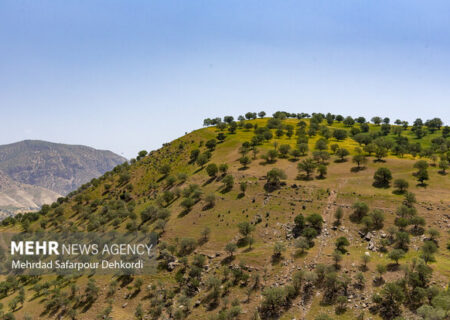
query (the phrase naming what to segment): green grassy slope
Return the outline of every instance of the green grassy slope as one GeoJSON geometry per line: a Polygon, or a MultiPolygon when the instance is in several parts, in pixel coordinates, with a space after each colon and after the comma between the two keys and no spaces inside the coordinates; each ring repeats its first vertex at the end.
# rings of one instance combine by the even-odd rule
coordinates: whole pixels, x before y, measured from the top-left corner
{"type": "MultiPolygon", "coordinates": [[[[335,143],[351,152],[343,162],[330,151],[325,178],[319,178],[316,171],[310,180],[300,179],[297,164],[314,153],[316,141],[322,138],[319,132],[308,139],[309,153],[296,159],[290,156],[269,162],[261,157],[271,150],[286,144],[295,150],[298,138],[296,134],[298,119],[286,119],[280,122],[283,128],[290,124],[294,129],[293,137],[276,137],[276,129],[271,129],[273,138],[256,146],[258,153],[254,155],[250,149],[247,155],[251,161],[247,168],[239,162],[241,146],[255,135],[254,126],[261,128],[267,124],[268,118],[244,121],[243,125],[250,123],[252,128],[238,127],[234,134],[213,126],[194,131],[127,165],[122,165],[79,189],[67,198],[26,218],[21,217],[2,227],[2,231],[82,231],[104,232],[110,230],[127,231],[136,230],[159,235],[160,270],[155,275],[132,278],[130,283],[108,294],[112,276],[93,276],[99,289],[91,308],[82,310],[70,293],[73,283],[77,286],[76,296],[86,300],[87,277],[53,282],[54,277],[44,276],[35,281],[42,283],[49,282],[59,290],[55,293],[51,288],[40,295],[35,295],[34,284],[23,282],[25,299],[13,313],[19,320],[30,314],[35,318],[70,318],[69,308],[77,310],[75,319],[93,319],[109,306],[112,319],[134,319],[139,304],[148,318],[166,318],[208,319],[222,313],[223,318],[257,319],[266,315],[261,307],[264,300],[262,293],[268,288],[291,286],[293,274],[298,270],[313,271],[321,264],[332,266],[336,239],[345,236],[350,243],[337,271],[338,279],[350,278],[345,311],[336,313],[337,300],[325,304],[325,285],[316,283],[309,290],[305,279],[300,290],[272,317],[283,319],[314,319],[323,312],[335,319],[354,319],[363,312],[373,319],[379,319],[380,314],[369,314],[369,307],[374,306],[371,295],[383,289],[374,282],[377,264],[391,265],[386,252],[367,250],[368,242],[357,233],[365,226],[351,221],[352,205],[359,200],[365,202],[370,208],[382,210],[385,218],[382,229],[374,231],[374,243],[380,248],[383,237],[395,223],[397,208],[403,203],[404,195],[395,193],[393,187],[375,188],[372,184],[375,171],[381,167],[389,168],[394,179],[403,178],[409,183],[409,191],[415,193],[417,214],[426,220],[425,230],[432,227],[440,231],[439,249],[430,265],[433,271],[431,283],[443,288],[450,278],[450,251],[445,248],[449,240],[450,180],[437,166],[428,166],[429,179],[425,185],[418,185],[413,166],[418,157],[406,154],[401,157],[391,151],[381,162],[370,156],[363,169],[355,170],[356,165],[351,160],[361,146],[349,136],[341,142],[332,137],[328,139],[328,147],[335,143]],[[324,224],[312,247],[300,254],[290,233],[295,217],[300,213],[306,216],[316,213],[322,216],[324,224]],[[218,143],[203,166],[190,159],[192,151],[198,149],[201,155],[207,151],[206,143],[222,132],[227,137],[218,143]],[[273,168],[282,169],[286,175],[279,185],[268,191],[266,175],[273,168]],[[171,216],[142,221],[142,213],[151,207],[168,209],[171,216]],[[254,228],[251,236],[254,241],[250,248],[243,240],[237,225],[248,221],[254,228]],[[209,177],[206,167],[211,164],[228,164],[227,173],[209,177]],[[334,214],[339,206],[345,214],[340,225],[333,228],[334,214]],[[182,253],[182,244],[194,240],[196,248],[187,254],[182,253]],[[279,258],[273,256],[275,243],[281,243],[285,249],[279,258]],[[367,251],[371,258],[365,270],[361,268],[361,258],[367,251]],[[206,255],[206,260],[199,269],[194,264],[196,255],[206,255]],[[365,276],[365,287],[357,287],[357,278],[360,271],[365,276]],[[192,193],[188,198],[185,189],[197,184],[198,197],[192,193]],[[224,188],[225,175],[233,176],[232,188],[224,188]],[[228,243],[237,244],[237,249],[231,256],[225,249],[228,243]],[[183,205],[186,198],[193,199],[193,206],[188,211],[183,205]],[[169,271],[165,262],[176,260],[174,269],[169,271]],[[68,294],[64,301],[55,302],[62,291],[68,294]],[[144,280],[140,290],[134,290],[138,278],[144,280]],[[244,194],[239,188],[243,181],[247,186],[244,194]],[[209,229],[209,235],[202,240],[205,228],[209,229]],[[208,205],[208,199],[214,198],[214,205],[208,205]],[[215,284],[211,277],[220,282],[215,284]]],[[[426,236],[410,234],[409,250],[399,264],[407,265],[420,255],[420,249],[426,236]]],[[[401,134],[408,137],[411,143],[420,143],[424,149],[432,146],[432,141],[442,135],[442,129],[416,140],[409,129],[401,134]]],[[[403,277],[403,269],[392,267],[382,276],[387,283],[403,277]]],[[[5,312],[9,311],[9,303],[21,293],[17,290],[7,290],[2,300],[5,312]]],[[[336,122],[328,126],[324,120],[321,125],[333,130],[339,128],[350,132],[351,128],[336,122]]],[[[413,317],[414,311],[402,306],[405,318],[413,317]]],[[[379,131],[379,126],[369,124],[371,133],[379,131]]],[[[387,250],[391,251],[396,244],[387,244],[387,250]]],[[[342,288],[337,286],[337,295],[342,295],[342,288]]],[[[394,139],[396,135],[388,134],[385,139],[394,139]]],[[[311,120],[303,119],[309,129],[311,120]]],[[[427,159],[430,164],[436,160],[431,156],[427,159]]]]}

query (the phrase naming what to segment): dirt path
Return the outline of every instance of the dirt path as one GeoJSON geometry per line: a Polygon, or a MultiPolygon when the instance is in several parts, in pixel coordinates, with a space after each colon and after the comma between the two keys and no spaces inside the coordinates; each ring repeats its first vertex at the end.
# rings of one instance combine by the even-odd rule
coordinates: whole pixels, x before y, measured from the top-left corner
{"type": "MultiPolygon", "coordinates": [[[[325,247],[331,245],[329,242],[333,235],[331,232],[332,223],[335,211],[337,206],[335,205],[339,189],[347,180],[345,179],[340,183],[336,186],[336,190],[331,190],[326,202],[326,204],[322,212],[322,216],[324,220],[321,236],[318,239],[318,249],[312,263],[313,266],[317,265],[318,260],[322,256],[322,252],[325,247]]],[[[306,304],[301,304],[302,314],[302,319],[306,319],[312,304],[314,300],[314,295],[310,297],[310,298],[306,304]]]]}

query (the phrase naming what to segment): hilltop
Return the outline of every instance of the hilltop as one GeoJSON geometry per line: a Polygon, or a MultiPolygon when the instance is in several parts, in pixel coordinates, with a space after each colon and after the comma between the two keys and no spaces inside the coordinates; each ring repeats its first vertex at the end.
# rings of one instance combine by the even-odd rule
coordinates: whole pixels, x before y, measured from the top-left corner
{"type": "Polygon", "coordinates": [[[429,121],[416,120],[414,124],[375,117],[370,122],[363,118],[344,117],[328,114],[293,114],[278,112],[268,119],[264,114],[249,113],[235,121],[233,117],[205,119],[205,128],[194,131],[151,152],[141,151],[135,160],[120,165],[50,206],[45,206],[39,211],[4,220],[3,231],[81,231],[86,232],[141,231],[158,240],[157,252],[158,272],[153,275],[123,278],[110,276],[66,277],[8,278],[0,284],[4,289],[2,303],[19,318],[28,315],[44,318],[91,319],[98,317],[118,319],[392,319],[402,315],[404,319],[427,319],[431,315],[437,315],[434,319],[444,319],[448,316],[450,297],[447,287],[450,277],[449,229],[450,225],[450,180],[447,173],[450,147],[449,128],[436,118],[429,121]]]}

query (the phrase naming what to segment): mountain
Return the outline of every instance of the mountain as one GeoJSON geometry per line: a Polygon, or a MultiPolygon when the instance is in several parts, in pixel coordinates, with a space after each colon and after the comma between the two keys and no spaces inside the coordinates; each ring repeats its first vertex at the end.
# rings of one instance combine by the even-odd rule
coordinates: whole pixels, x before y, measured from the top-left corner
{"type": "Polygon", "coordinates": [[[37,208],[43,203],[47,203],[59,196],[67,194],[93,178],[99,177],[119,164],[123,163],[126,159],[110,151],[98,150],[86,146],[61,144],[35,140],[27,140],[19,142],[0,146],[0,169],[2,173],[1,196],[5,204],[22,209],[37,208]]]}
{"type": "Polygon", "coordinates": [[[54,202],[57,198],[63,196],[53,191],[42,187],[22,183],[14,181],[1,171],[0,172],[0,218],[5,215],[10,215],[18,212],[19,211],[29,211],[36,210],[44,204],[48,204],[54,202]]]}
{"type": "Polygon", "coordinates": [[[338,320],[361,319],[448,319],[450,308],[450,232],[450,180],[447,173],[450,144],[448,127],[434,128],[401,125],[373,124],[359,118],[356,124],[352,118],[330,117],[277,114],[276,118],[251,119],[234,122],[228,117],[222,121],[205,122],[208,126],[181,137],[148,154],[141,153],[137,159],[121,165],[39,212],[3,220],[0,232],[45,231],[52,233],[83,232],[106,234],[136,231],[145,232],[145,239],[159,239],[153,251],[158,267],[155,273],[121,277],[118,270],[109,275],[73,274],[57,277],[53,274],[30,278],[22,276],[3,278],[0,301],[16,318],[63,319],[234,319],[333,319],[338,320]]]}

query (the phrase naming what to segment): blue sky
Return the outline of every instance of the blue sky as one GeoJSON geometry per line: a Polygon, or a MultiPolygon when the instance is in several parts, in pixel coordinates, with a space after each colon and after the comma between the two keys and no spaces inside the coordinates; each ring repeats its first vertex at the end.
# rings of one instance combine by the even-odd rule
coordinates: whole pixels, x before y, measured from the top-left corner
{"type": "Polygon", "coordinates": [[[450,5],[449,1],[385,1],[381,0],[279,1],[250,0],[222,1],[207,0],[203,1],[118,1],[110,0],[46,1],[0,0],[0,106],[1,110],[0,145],[26,139],[40,139],[58,142],[84,144],[132,157],[141,149],[152,150],[175,138],[201,126],[203,118],[230,114],[235,116],[250,111],[328,112],[367,117],[378,115],[409,120],[439,116],[448,124],[450,120],[450,5]]]}

